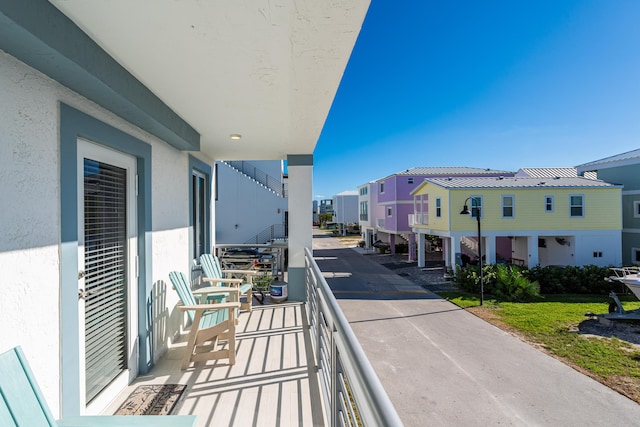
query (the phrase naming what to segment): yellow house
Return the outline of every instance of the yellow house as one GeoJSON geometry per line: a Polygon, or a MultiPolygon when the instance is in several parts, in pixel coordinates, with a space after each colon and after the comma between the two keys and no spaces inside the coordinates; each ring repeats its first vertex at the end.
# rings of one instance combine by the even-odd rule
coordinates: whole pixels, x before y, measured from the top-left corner
{"type": "Polygon", "coordinates": [[[411,193],[414,198],[414,214],[410,215],[409,222],[418,239],[418,265],[425,266],[425,236],[434,235],[442,238],[444,263],[449,267],[477,254],[479,234],[483,257],[487,263],[506,262],[529,266],[564,265],[620,265],[622,220],[621,207],[621,185],[579,177],[534,178],[528,177],[500,177],[496,178],[440,178],[426,179],[411,193]],[[460,214],[467,207],[470,214],[460,214]]]}

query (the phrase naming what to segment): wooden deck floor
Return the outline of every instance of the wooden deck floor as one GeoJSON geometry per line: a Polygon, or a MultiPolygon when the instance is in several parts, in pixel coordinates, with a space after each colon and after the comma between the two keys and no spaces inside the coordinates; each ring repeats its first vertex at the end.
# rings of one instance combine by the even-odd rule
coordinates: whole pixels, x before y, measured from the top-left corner
{"type": "Polygon", "coordinates": [[[198,426],[324,426],[321,399],[314,366],[306,316],[302,303],[288,302],[283,304],[263,305],[255,304],[252,313],[242,313],[239,320],[238,335],[237,363],[233,367],[222,361],[193,364],[185,371],[180,371],[180,361],[185,347],[178,343],[159,361],[149,375],[138,378],[109,409],[112,414],[137,386],[143,384],[187,384],[187,390],[174,410],[173,414],[193,414],[198,416],[198,426]]]}

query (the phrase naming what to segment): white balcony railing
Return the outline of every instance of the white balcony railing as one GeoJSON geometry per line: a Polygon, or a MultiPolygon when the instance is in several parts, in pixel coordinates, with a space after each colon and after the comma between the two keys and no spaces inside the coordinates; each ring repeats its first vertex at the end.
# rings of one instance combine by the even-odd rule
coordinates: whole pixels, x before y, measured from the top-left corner
{"type": "Polygon", "coordinates": [[[377,218],[376,221],[377,227],[381,228],[385,228],[386,224],[386,222],[385,218],[377,218]]]}
{"type": "Polygon", "coordinates": [[[408,217],[409,226],[420,225],[428,225],[429,221],[428,220],[428,213],[415,213],[413,214],[409,214],[408,217]]]}
{"type": "Polygon", "coordinates": [[[385,426],[394,427],[403,425],[396,411],[366,356],[314,259],[310,250],[305,248],[307,302],[306,307],[314,353],[319,374],[325,410],[329,426],[385,426]]]}

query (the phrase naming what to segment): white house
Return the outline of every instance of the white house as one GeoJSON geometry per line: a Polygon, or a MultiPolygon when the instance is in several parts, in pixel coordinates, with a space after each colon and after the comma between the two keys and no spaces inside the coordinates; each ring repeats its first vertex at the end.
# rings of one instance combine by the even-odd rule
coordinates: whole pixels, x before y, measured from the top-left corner
{"type": "Polygon", "coordinates": [[[175,307],[178,298],[167,282],[170,270],[187,271],[195,258],[215,245],[214,161],[218,160],[288,160],[289,187],[289,298],[304,300],[304,247],[311,247],[312,154],[370,2],[347,1],[266,3],[182,1],[88,2],[81,0],[23,0],[0,2],[0,225],[0,266],[4,275],[0,289],[0,352],[21,344],[55,417],[99,412],[136,376],[147,373],[179,332],[182,320],[175,307]]]}
{"type": "Polygon", "coordinates": [[[273,239],[281,239],[286,237],[288,218],[288,200],[286,190],[286,175],[283,161],[216,161],[216,172],[217,184],[214,190],[215,207],[215,238],[216,244],[245,244],[254,243],[258,244],[267,243],[273,239]]]}
{"type": "Polygon", "coordinates": [[[358,223],[359,219],[358,212],[358,192],[349,190],[337,194],[333,196],[333,221],[339,223],[345,224],[350,223],[358,223]]]}

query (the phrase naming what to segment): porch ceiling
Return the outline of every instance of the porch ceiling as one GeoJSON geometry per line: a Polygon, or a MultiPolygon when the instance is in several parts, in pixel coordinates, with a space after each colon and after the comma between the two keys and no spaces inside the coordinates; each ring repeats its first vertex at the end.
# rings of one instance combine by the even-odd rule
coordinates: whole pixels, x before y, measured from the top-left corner
{"type": "Polygon", "coordinates": [[[369,0],[335,0],[327,1],[305,0],[209,0],[111,0],[97,1],[75,0],[50,0],[50,2],[84,31],[101,47],[199,133],[201,151],[215,159],[284,159],[289,154],[309,154],[313,152],[369,5],[369,0]],[[230,139],[230,134],[242,134],[240,141],[230,139]]]}

